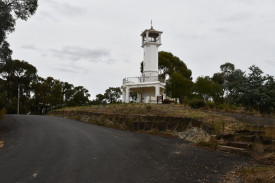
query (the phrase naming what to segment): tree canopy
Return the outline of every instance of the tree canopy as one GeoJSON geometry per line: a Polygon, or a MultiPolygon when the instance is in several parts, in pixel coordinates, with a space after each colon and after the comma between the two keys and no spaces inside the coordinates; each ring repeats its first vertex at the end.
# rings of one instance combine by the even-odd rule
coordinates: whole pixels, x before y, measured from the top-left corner
{"type": "Polygon", "coordinates": [[[8,32],[9,33],[14,32],[16,19],[19,19],[26,20],[32,15],[36,12],[38,5],[38,0],[1,0],[0,3],[0,46],[5,39],[8,32]]]}
{"type": "Polygon", "coordinates": [[[107,102],[111,103],[115,103],[120,102],[120,96],[122,95],[122,91],[121,91],[120,87],[110,87],[105,91],[104,96],[104,97],[107,101],[107,102]]]}
{"type": "Polygon", "coordinates": [[[235,68],[234,64],[230,63],[226,63],[220,66],[221,72],[219,73],[215,73],[212,78],[212,81],[219,84],[222,88],[224,93],[222,97],[223,97],[224,101],[229,105],[234,105],[244,107],[249,110],[256,110],[262,113],[268,113],[274,112],[275,104],[275,92],[274,77],[268,75],[264,76],[262,71],[258,66],[253,65],[248,68],[249,71],[247,75],[244,71],[235,68]]]}
{"type": "Polygon", "coordinates": [[[172,54],[173,53],[167,52],[163,51],[159,52],[159,75],[163,78],[169,77],[170,78],[166,81],[165,92],[169,97],[175,98],[179,98],[180,102],[182,103],[184,98],[188,96],[192,93],[192,86],[193,86],[191,74],[192,76],[192,74],[191,70],[187,68],[186,64],[177,57],[172,54]]]}
{"type": "Polygon", "coordinates": [[[8,60],[0,69],[0,108],[6,107],[8,113],[16,113],[17,109],[18,91],[18,87],[20,90],[20,109],[21,113],[26,113],[30,112],[34,114],[41,114],[47,110],[54,107],[88,105],[90,101],[89,98],[90,94],[89,94],[87,89],[82,86],[74,86],[67,82],[63,82],[52,77],[42,78],[37,75],[37,69],[32,65],[25,61],[15,60],[8,60]]]}
{"type": "Polygon", "coordinates": [[[165,93],[172,98],[179,98],[180,102],[182,103],[185,97],[187,97],[191,94],[192,90],[192,86],[193,84],[191,80],[190,79],[186,79],[183,75],[178,72],[174,72],[167,81],[166,84],[165,89],[165,93]]]}

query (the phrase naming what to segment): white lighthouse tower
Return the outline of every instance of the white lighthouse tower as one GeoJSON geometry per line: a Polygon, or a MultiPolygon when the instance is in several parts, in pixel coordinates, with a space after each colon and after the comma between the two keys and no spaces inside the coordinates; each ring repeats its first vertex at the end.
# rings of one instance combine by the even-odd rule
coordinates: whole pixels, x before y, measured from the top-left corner
{"type": "Polygon", "coordinates": [[[156,103],[159,96],[163,96],[164,92],[165,83],[165,79],[159,77],[158,66],[158,48],[161,44],[161,38],[162,32],[156,30],[152,27],[143,31],[141,35],[142,39],[142,47],[144,50],[144,59],[142,63],[143,65],[143,71],[141,77],[130,77],[123,79],[123,84],[122,86],[123,94],[122,101],[128,103],[129,101],[129,96],[131,91],[137,93],[137,102],[150,103],[156,103]]]}
{"type": "Polygon", "coordinates": [[[141,34],[142,40],[142,47],[144,50],[143,70],[143,76],[146,77],[153,77],[151,76],[157,77],[158,75],[158,48],[161,44],[161,35],[162,33],[163,32],[154,30],[152,26],[151,29],[147,30],[146,30],[141,34]]]}

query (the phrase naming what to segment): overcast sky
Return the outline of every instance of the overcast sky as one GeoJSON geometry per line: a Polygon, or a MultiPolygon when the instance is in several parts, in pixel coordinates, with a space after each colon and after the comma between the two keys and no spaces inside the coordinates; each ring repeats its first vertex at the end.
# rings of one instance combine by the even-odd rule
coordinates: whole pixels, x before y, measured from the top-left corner
{"type": "Polygon", "coordinates": [[[39,6],[37,12],[27,22],[18,20],[15,32],[9,35],[8,39],[14,52],[13,59],[25,60],[36,67],[40,76],[44,77],[51,76],[62,81],[66,81],[77,86],[81,85],[88,89],[92,97],[99,93],[103,93],[110,86],[116,87],[121,86],[123,77],[140,76],[139,66],[143,58],[140,33],[145,29],[150,28],[150,21],[153,20],[154,29],[163,31],[162,40],[163,45],[158,50],[171,52],[185,62],[188,68],[192,70],[193,81],[199,76],[211,75],[219,70],[219,66],[227,62],[231,62],[238,68],[245,70],[253,64],[258,66],[267,74],[275,76],[275,0],[144,0],[77,0],[39,0],[39,6]]]}

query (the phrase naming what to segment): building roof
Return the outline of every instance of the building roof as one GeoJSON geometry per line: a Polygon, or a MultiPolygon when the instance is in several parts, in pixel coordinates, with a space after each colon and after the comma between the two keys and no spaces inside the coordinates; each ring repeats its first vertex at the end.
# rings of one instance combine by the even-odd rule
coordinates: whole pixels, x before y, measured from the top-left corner
{"type": "Polygon", "coordinates": [[[158,31],[152,28],[150,29],[146,29],[141,33],[141,37],[142,36],[146,35],[147,30],[148,32],[153,34],[157,34],[164,33],[162,31],[158,31]]]}

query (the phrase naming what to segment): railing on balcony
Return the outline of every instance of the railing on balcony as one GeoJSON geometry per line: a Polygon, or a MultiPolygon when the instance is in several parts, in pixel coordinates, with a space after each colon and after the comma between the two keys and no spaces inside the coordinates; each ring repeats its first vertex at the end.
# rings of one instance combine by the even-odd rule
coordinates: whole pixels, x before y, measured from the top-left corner
{"type": "Polygon", "coordinates": [[[124,78],[123,80],[123,84],[130,83],[138,83],[151,82],[160,81],[161,83],[165,83],[165,78],[158,76],[149,76],[147,77],[132,77],[124,78]]]}

